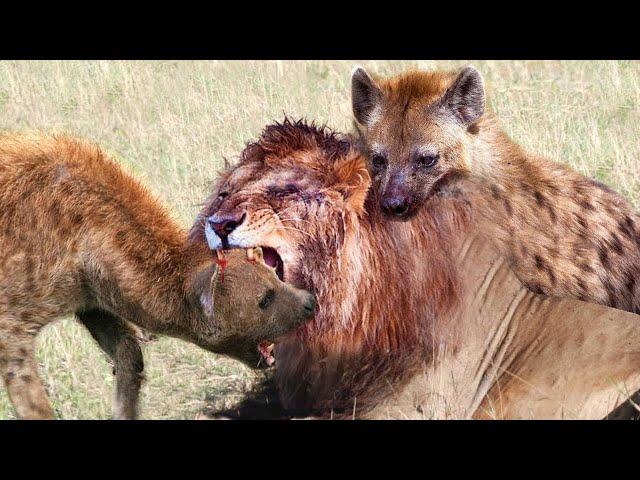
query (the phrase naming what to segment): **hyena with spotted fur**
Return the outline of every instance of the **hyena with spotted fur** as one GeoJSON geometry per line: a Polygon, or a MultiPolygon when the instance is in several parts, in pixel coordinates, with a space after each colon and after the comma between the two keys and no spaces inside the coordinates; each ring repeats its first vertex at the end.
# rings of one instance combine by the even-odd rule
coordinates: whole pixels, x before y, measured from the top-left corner
{"type": "Polygon", "coordinates": [[[312,316],[315,304],[313,295],[282,282],[264,262],[261,251],[229,252],[224,260],[229,262],[222,274],[211,251],[203,244],[189,241],[186,233],[144,187],[95,147],[71,138],[40,136],[32,139],[8,134],[0,136],[0,349],[0,374],[19,418],[32,419],[53,418],[53,411],[39,375],[35,355],[35,335],[47,324],[62,316],[74,314],[114,363],[115,381],[114,417],[122,419],[136,418],[144,361],[133,324],[153,332],[174,336],[194,343],[203,348],[235,357],[254,367],[260,363],[259,343],[276,339],[312,316]]]}
{"type": "Polygon", "coordinates": [[[613,190],[562,165],[526,151],[503,132],[495,116],[485,109],[485,90],[481,74],[471,66],[458,72],[410,71],[389,79],[375,79],[358,67],[352,74],[352,104],[362,146],[367,154],[380,209],[392,220],[410,220],[421,207],[428,208],[431,195],[463,195],[486,224],[488,233],[511,264],[519,279],[532,291],[562,297],[572,297],[640,313],[640,218],[630,203],[613,190]]]}

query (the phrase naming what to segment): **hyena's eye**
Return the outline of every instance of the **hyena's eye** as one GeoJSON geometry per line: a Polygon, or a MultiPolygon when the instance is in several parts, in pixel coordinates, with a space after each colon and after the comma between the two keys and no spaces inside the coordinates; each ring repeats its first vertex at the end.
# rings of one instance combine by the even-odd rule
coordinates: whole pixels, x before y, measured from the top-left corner
{"type": "Polygon", "coordinates": [[[418,167],[427,169],[435,166],[438,161],[439,157],[437,154],[422,154],[417,156],[415,162],[418,167]]]}
{"type": "Polygon", "coordinates": [[[258,305],[260,309],[264,309],[263,310],[267,308],[272,304],[275,299],[276,295],[276,293],[273,289],[269,289],[261,298],[258,305]]]}
{"type": "Polygon", "coordinates": [[[229,194],[227,191],[223,191],[219,193],[218,198],[218,199],[222,200],[226,198],[229,194]]]}
{"type": "Polygon", "coordinates": [[[374,154],[371,159],[371,163],[374,174],[378,174],[384,171],[387,166],[388,162],[387,158],[381,154],[374,154]]]}

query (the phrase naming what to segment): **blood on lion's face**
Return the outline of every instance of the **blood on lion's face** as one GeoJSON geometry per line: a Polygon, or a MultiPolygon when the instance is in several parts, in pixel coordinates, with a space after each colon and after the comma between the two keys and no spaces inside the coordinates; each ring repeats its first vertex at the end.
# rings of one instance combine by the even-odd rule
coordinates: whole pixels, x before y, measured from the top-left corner
{"type": "Polygon", "coordinates": [[[293,123],[286,120],[281,124],[276,124],[268,127],[257,142],[246,148],[239,163],[222,173],[195,224],[211,249],[224,249],[262,247],[265,262],[274,268],[281,279],[298,287],[312,291],[313,286],[302,280],[301,270],[305,267],[302,255],[306,244],[317,248],[318,238],[330,243],[340,242],[344,220],[350,216],[364,213],[364,202],[369,184],[369,176],[359,154],[351,151],[351,145],[346,141],[300,122],[293,123]],[[288,142],[280,141],[286,135],[288,142]]]}

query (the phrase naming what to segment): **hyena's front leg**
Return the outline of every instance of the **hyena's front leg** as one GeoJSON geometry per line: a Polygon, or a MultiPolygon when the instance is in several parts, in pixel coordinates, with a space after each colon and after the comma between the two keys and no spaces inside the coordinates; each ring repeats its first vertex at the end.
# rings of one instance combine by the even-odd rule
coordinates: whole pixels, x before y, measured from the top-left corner
{"type": "Polygon", "coordinates": [[[114,364],[116,386],[113,413],[114,419],[136,419],[138,415],[138,403],[140,387],[144,377],[143,372],[144,366],[142,352],[137,337],[137,332],[121,319],[103,310],[96,309],[77,313],[77,317],[87,328],[99,345],[111,358],[114,364]]]}
{"type": "Polygon", "coordinates": [[[13,320],[0,317],[0,371],[11,401],[19,418],[24,419],[54,419],[54,414],[45,389],[39,376],[35,355],[35,337],[42,325],[33,323],[13,320]]]}

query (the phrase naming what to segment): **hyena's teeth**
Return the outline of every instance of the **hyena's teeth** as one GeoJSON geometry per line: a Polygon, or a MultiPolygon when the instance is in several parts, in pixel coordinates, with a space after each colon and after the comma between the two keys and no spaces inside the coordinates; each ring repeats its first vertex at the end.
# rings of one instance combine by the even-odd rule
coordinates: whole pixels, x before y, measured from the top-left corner
{"type": "Polygon", "coordinates": [[[276,360],[272,354],[274,348],[274,344],[264,341],[259,344],[258,348],[261,355],[264,360],[269,367],[274,364],[276,360]]]}

